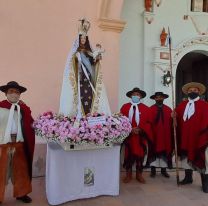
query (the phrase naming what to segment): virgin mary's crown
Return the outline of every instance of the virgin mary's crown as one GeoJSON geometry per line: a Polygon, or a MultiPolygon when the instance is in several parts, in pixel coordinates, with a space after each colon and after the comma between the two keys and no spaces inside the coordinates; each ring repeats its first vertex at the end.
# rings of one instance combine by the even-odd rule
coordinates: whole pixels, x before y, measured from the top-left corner
{"type": "Polygon", "coordinates": [[[87,33],[90,27],[90,22],[85,18],[83,18],[78,21],[80,21],[79,28],[78,27],[79,34],[87,36],[87,33]]]}

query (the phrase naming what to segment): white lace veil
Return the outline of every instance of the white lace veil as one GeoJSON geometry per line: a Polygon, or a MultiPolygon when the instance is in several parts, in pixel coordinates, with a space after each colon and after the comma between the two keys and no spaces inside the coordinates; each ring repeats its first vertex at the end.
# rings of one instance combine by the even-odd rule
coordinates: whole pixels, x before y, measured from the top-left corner
{"type": "Polygon", "coordinates": [[[70,63],[74,54],[75,54],[79,46],[79,36],[78,36],[73,43],[71,50],[68,55],[67,58],[67,60],[65,66],[64,72],[64,76],[69,76],[70,66],[71,64],[70,63]]]}
{"type": "Polygon", "coordinates": [[[79,36],[78,36],[73,43],[71,50],[68,55],[67,58],[63,75],[63,79],[61,91],[60,100],[59,112],[60,114],[64,114],[66,116],[71,116],[76,114],[73,114],[75,110],[73,107],[73,89],[69,79],[70,70],[72,66],[72,58],[73,56],[76,52],[79,46],[79,36]]]}

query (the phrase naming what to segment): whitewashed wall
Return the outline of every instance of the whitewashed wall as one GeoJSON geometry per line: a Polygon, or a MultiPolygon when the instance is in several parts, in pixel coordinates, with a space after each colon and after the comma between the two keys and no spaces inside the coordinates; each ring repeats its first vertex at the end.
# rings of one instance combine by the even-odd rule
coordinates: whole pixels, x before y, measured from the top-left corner
{"type": "MultiPolygon", "coordinates": [[[[173,48],[177,52],[182,42],[186,43],[191,39],[195,39],[199,37],[207,37],[207,35],[200,36],[200,32],[204,32],[208,34],[208,13],[190,12],[190,0],[185,0],[181,1],[175,0],[163,0],[161,5],[158,7],[154,4],[153,13],[153,22],[149,25],[144,18],[144,4],[142,0],[125,0],[124,3],[121,18],[127,22],[126,26],[121,35],[120,44],[120,68],[119,99],[119,105],[121,105],[128,100],[125,96],[126,91],[130,90],[132,87],[137,86],[143,89],[147,92],[147,96],[143,101],[150,106],[153,102],[148,97],[155,92],[160,90],[171,95],[171,87],[164,87],[161,82],[162,71],[154,66],[155,58],[155,47],[160,47],[160,34],[164,26],[167,32],[168,26],[171,32],[173,48]],[[188,19],[184,21],[184,15],[189,15],[188,19]]],[[[188,52],[198,50],[199,48],[199,44],[194,44],[190,47],[185,47],[178,57],[175,61],[176,64],[173,69],[173,75],[175,76],[177,64],[183,56],[188,52]]],[[[207,41],[204,41],[200,46],[201,51],[207,51],[207,41]]],[[[171,105],[171,98],[168,98],[167,104],[171,105]]]]}
{"type": "Polygon", "coordinates": [[[120,42],[120,71],[119,76],[120,74],[119,81],[119,102],[120,106],[124,102],[129,100],[124,96],[126,92],[136,86],[137,86],[143,89],[143,83],[144,85],[143,76],[144,76],[143,69],[143,41],[144,37],[143,26],[143,19],[141,15],[144,9],[143,6],[143,1],[133,0],[125,0],[124,3],[121,18],[126,21],[126,25],[121,35],[120,42]]]}

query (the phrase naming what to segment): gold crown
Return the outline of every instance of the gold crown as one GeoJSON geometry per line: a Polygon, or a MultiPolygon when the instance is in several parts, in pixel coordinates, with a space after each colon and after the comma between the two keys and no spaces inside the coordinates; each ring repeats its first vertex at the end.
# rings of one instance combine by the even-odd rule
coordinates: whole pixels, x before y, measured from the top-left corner
{"type": "Polygon", "coordinates": [[[83,18],[78,21],[80,21],[79,28],[78,27],[79,34],[83,35],[87,35],[87,33],[90,27],[90,22],[85,18],[83,18]]]}

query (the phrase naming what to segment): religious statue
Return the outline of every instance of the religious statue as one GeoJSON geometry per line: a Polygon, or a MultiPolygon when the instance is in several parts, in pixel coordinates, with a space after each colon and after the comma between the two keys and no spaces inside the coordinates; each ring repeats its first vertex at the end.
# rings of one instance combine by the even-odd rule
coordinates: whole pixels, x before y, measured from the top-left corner
{"type": "Polygon", "coordinates": [[[144,4],[145,2],[145,11],[150,12],[152,11],[152,0],[145,0],[144,4]]]}
{"type": "Polygon", "coordinates": [[[166,32],[164,26],[160,35],[160,38],[161,46],[165,46],[167,37],[168,34],[166,32]]]}
{"type": "Polygon", "coordinates": [[[76,116],[78,119],[89,114],[98,113],[103,113],[109,116],[111,113],[102,77],[100,59],[101,61],[101,55],[104,51],[99,43],[94,51],[91,47],[87,33],[90,27],[90,22],[83,18],[80,21],[79,30],[79,34],[77,38],[74,42],[66,63],[63,79],[61,95],[60,100],[60,106],[59,113],[70,116],[76,116]]]}

